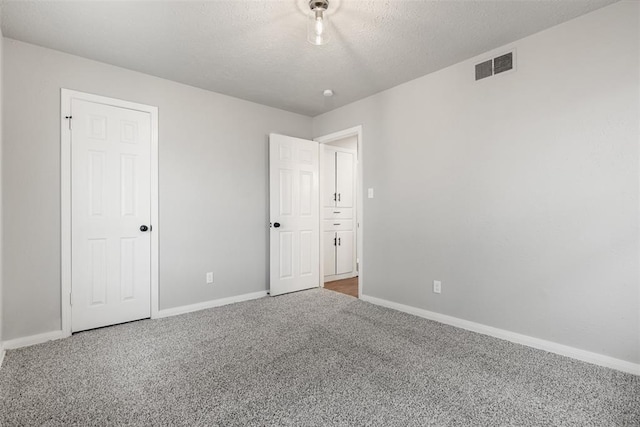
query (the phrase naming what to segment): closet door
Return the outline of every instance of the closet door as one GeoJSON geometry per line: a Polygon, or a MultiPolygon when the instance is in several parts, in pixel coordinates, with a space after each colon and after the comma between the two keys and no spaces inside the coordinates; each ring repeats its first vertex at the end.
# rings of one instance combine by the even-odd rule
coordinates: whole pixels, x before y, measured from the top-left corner
{"type": "Polygon", "coordinates": [[[353,191],[354,189],[354,175],[353,168],[354,156],[352,153],[342,152],[336,152],[336,174],[335,172],[337,201],[335,206],[348,208],[353,207],[354,197],[353,191]]]}
{"type": "Polygon", "coordinates": [[[326,148],[325,148],[322,173],[323,179],[323,207],[335,207],[336,199],[336,151],[326,148]]]}
{"type": "Polygon", "coordinates": [[[336,231],[329,231],[324,233],[324,275],[327,276],[336,275],[336,231]]]}
{"type": "Polygon", "coordinates": [[[353,271],[354,261],[354,247],[353,243],[354,239],[354,231],[339,231],[335,233],[337,238],[336,265],[336,274],[345,274],[353,271]]]}

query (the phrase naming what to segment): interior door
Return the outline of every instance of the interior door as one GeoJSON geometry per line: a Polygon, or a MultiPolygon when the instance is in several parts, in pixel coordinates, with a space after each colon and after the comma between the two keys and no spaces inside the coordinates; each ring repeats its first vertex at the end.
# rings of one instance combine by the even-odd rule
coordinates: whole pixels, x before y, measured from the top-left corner
{"type": "Polygon", "coordinates": [[[270,295],[273,296],[319,286],[319,148],[317,142],[271,133],[269,140],[270,189],[270,295]]]}
{"type": "Polygon", "coordinates": [[[71,105],[72,118],[71,143],[72,158],[71,187],[71,240],[72,332],[78,331],[150,317],[151,299],[151,244],[150,233],[151,201],[150,197],[151,121],[149,113],[81,100],[73,99],[71,105]]]}
{"type": "Polygon", "coordinates": [[[352,153],[338,151],[336,154],[336,188],[337,198],[336,207],[342,207],[349,208],[353,207],[353,200],[354,196],[353,192],[354,184],[354,173],[353,169],[354,159],[352,153]]]}

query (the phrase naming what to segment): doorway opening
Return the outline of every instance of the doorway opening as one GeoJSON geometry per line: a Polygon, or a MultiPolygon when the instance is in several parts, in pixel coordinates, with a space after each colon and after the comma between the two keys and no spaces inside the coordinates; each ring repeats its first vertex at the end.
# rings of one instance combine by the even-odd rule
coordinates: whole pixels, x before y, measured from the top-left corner
{"type": "Polygon", "coordinates": [[[362,147],[361,126],[314,139],[320,143],[320,245],[321,265],[320,282],[325,288],[358,298],[362,295],[362,176],[361,164],[362,147]]]}

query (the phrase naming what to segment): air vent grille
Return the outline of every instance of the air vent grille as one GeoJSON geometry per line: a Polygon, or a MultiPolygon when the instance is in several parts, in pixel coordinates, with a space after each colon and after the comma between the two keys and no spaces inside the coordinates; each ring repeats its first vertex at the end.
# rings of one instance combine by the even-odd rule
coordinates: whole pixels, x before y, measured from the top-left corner
{"type": "Polygon", "coordinates": [[[513,69],[513,53],[511,52],[504,55],[499,56],[493,59],[494,67],[494,74],[497,74],[513,69]]]}
{"type": "Polygon", "coordinates": [[[502,73],[509,71],[514,69],[514,53],[513,51],[482,62],[475,65],[475,79],[476,81],[502,73]]]}
{"type": "Polygon", "coordinates": [[[492,60],[489,60],[478,64],[476,64],[475,69],[476,81],[493,75],[493,67],[492,60]]]}

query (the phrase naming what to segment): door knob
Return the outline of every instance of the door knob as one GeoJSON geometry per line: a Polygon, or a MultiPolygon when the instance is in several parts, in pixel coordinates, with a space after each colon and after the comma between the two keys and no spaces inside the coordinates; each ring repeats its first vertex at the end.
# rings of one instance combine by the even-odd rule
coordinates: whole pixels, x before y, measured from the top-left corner
{"type": "Polygon", "coordinates": [[[140,231],[145,232],[149,230],[149,227],[145,225],[141,225],[140,227],[140,231]]]}
{"type": "Polygon", "coordinates": [[[281,224],[279,222],[275,222],[273,226],[276,228],[279,228],[281,224]]]}

